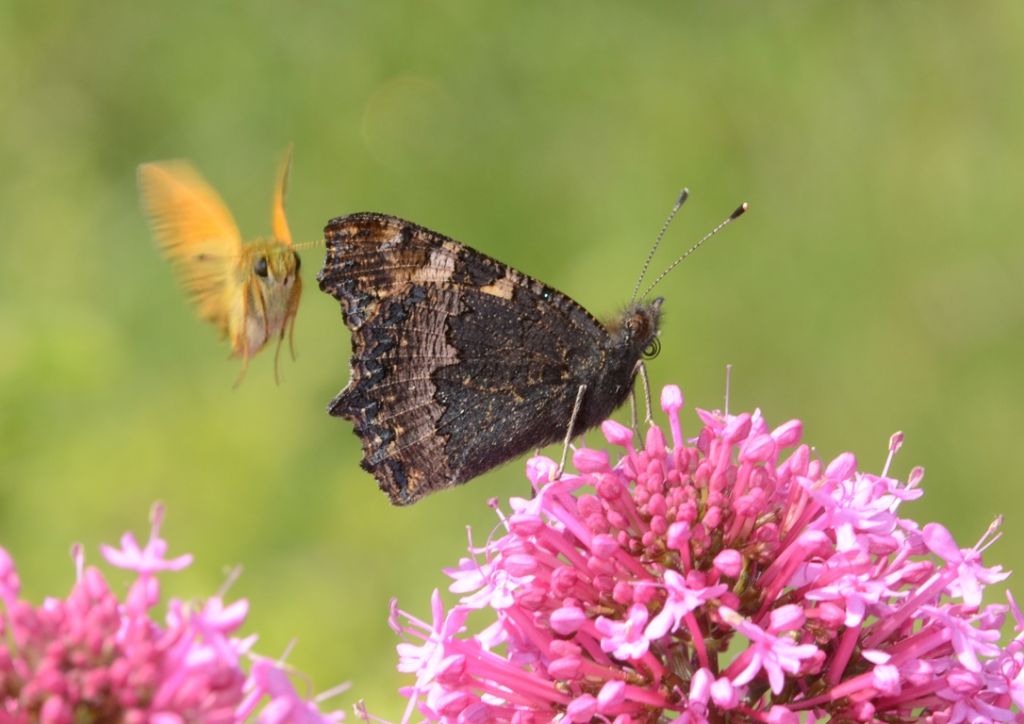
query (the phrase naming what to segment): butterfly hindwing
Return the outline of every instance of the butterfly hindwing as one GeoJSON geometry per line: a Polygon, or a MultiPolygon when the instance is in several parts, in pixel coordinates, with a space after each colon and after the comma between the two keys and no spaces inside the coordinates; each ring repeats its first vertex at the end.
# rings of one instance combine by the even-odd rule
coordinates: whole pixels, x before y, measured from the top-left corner
{"type": "MultiPolygon", "coordinates": [[[[338,299],[353,337],[352,380],[330,405],[331,414],[353,420],[364,449],[363,463],[396,504],[409,504],[431,491],[462,483],[528,450],[551,443],[565,435],[579,384],[594,384],[606,368],[612,343],[607,330],[582,307],[552,288],[447,237],[395,217],[364,213],[335,219],[326,226],[327,259],[319,276],[320,288],[338,299]]],[[[589,404],[582,417],[601,420],[611,407],[589,404]]],[[[631,379],[631,371],[623,374],[624,384],[631,379]]]]}

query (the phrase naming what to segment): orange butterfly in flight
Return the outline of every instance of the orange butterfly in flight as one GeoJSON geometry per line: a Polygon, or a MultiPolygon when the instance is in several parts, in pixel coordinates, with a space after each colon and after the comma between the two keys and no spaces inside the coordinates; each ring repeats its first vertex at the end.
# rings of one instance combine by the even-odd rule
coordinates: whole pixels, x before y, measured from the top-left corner
{"type": "Polygon", "coordinates": [[[171,264],[180,282],[195,304],[200,317],[216,326],[231,343],[233,356],[242,358],[240,382],[251,358],[276,336],[278,343],[275,359],[275,379],[277,375],[280,346],[287,331],[291,347],[295,319],[301,295],[300,261],[286,220],[284,203],[291,160],[290,147],[281,162],[274,190],[272,213],[272,238],[244,243],[233,217],[218,194],[189,162],[183,161],[145,163],[138,167],[138,180],[142,205],[163,255],[171,264]]]}

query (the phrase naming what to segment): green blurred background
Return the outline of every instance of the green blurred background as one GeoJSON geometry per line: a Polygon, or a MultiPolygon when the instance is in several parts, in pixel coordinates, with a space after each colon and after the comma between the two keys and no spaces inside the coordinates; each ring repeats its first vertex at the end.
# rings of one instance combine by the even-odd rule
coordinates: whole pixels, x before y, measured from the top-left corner
{"type": "Polygon", "coordinates": [[[196,320],[156,252],[136,202],[134,171],[139,162],[174,157],[192,158],[224,196],[247,237],[269,232],[269,196],[278,156],[289,141],[296,144],[288,211],[296,238],[316,239],[328,217],[366,209],[401,215],[458,238],[562,289],[598,315],[614,314],[627,299],[649,244],[682,184],[693,194],[654,265],[655,272],[745,199],[752,212],[666,280],[663,354],[649,366],[655,385],[678,382],[692,406],[721,406],[725,363],[734,364],[732,409],[762,408],[770,421],[804,418],[807,438],[824,457],[852,449],[867,470],[880,469],[892,431],[908,434],[895,473],[924,464],[926,497],[907,509],[921,520],[943,521],[967,546],[1002,512],[1009,532],[988,557],[1020,570],[1024,562],[1019,451],[1024,393],[1024,253],[1018,216],[1024,184],[1024,6],[1017,2],[792,3],[422,2],[28,3],[0,2],[0,221],[0,541],[19,562],[28,597],[66,592],[72,578],[68,544],[112,542],[128,527],[143,535],[150,502],[166,501],[171,552],[193,551],[198,563],[169,581],[170,593],[191,597],[214,593],[233,563],[246,567],[232,593],[252,599],[249,630],[261,633],[259,651],[276,656],[297,636],[292,660],[321,690],[347,679],[375,713],[395,717],[402,705],[386,602],[397,594],[405,608],[426,614],[430,592],[464,551],[467,523],[484,536],[494,523],[486,498],[526,493],[523,460],[409,509],[394,509],[357,464],[360,451],[347,422],[327,417],[324,406],[347,381],[349,342],[336,302],[315,289],[321,250],[304,253],[306,292],[296,330],[299,359],[283,362],[284,384],[274,385],[271,353],[257,357],[240,389],[231,389],[239,369],[213,331],[196,320]]]}

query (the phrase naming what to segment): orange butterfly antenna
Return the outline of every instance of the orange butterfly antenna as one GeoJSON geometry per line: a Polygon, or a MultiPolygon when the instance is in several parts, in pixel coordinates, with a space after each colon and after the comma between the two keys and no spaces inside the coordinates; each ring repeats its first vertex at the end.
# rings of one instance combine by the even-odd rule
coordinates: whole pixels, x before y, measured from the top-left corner
{"type": "Polygon", "coordinates": [[[325,243],[324,239],[306,241],[298,243],[292,245],[293,249],[298,251],[315,248],[323,247],[325,243]]]}

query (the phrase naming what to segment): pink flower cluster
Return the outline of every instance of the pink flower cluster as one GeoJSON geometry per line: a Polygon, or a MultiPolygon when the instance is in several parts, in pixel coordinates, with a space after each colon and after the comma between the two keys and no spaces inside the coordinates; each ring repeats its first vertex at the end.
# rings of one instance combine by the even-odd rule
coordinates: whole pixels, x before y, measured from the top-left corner
{"type": "Polygon", "coordinates": [[[233,635],[245,621],[249,604],[243,599],[227,605],[217,596],[198,606],[170,598],[163,626],[150,618],[160,599],[159,573],[180,570],[191,564],[190,554],[166,559],[167,544],[158,534],[164,510],[154,506],[150,539],[141,548],[131,533],[124,534],[120,548],[101,547],[109,564],[137,573],[123,602],[111,591],[99,570],[85,565],[81,547],[73,548],[78,577],[67,599],[48,598],[38,607],[19,599],[20,582],[11,556],[0,547],[0,719],[3,723],[40,722],[47,724],[111,721],[128,723],[181,724],[188,722],[239,722],[255,717],[262,723],[301,722],[311,724],[326,724],[343,720],[341,712],[321,714],[315,702],[305,700],[296,692],[282,663],[251,654],[255,636],[240,638],[233,635]],[[242,667],[243,661],[251,662],[249,674],[242,667]]]}
{"type": "Polygon", "coordinates": [[[1024,690],[1024,619],[1014,603],[983,605],[982,591],[1010,574],[982,565],[981,553],[998,535],[995,524],[978,545],[963,550],[940,524],[921,525],[899,515],[901,504],[921,496],[922,469],[913,469],[905,485],[887,474],[902,437],[894,434],[881,475],[858,472],[854,456],[846,452],[827,464],[813,458],[798,420],[771,429],[760,413],[732,415],[698,411],[703,426],[696,439],[685,439],[679,418],[682,392],[670,385],[660,400],[669,418],[670,444],[655,426],[638,449],[631,430],[609,420],[602,429],[607,440],[625,451],[614,466],[605,452],[579,448],[572,459],[580,474],[551,481],[556,465],[546,458],[532,458],[527,470],[536,492],[531,500],[513,498],[496,534],[448,573],[461,600],[446,613],[437,590],[432,599],[433,621],[424,622],[392,605],[391,626],[407,640],[398,646],[400,670],[415,675],[406,712],[441,721],[612,721],[617,724],[673,718],[692,723],[734,721],[785,723],[803,721],[970,722],[1019,721],[1024,690]],[[1000,628],[1011,608],[1016,619],[1016,637],[1001,647],[1000,628]],[[489,625],[470,631],[470,616],[487,610],[489,625]]]}

